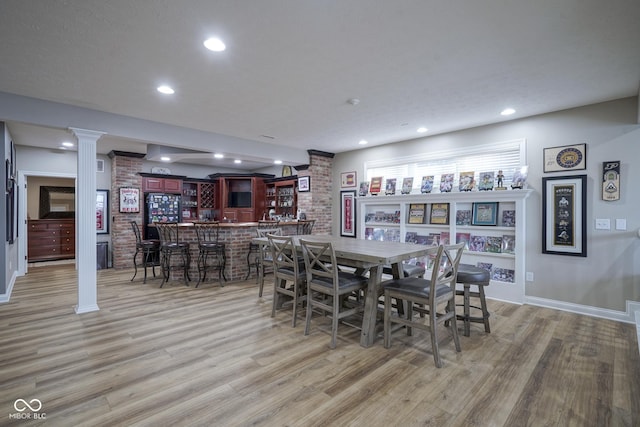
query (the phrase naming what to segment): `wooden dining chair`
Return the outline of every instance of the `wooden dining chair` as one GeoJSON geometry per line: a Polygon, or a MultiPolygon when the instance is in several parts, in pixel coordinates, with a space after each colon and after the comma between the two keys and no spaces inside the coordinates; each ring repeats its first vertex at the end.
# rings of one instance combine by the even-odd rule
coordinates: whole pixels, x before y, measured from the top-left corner
{"type": "Polygon", "coordinates": [[[316,242],[299,239],[302,247],[307,279],[307,303],[305,335],[309,334],[312,315],[314,307],[331,314],[332,322],[330,348],[336,348],[338,325],[342,319],[364,311],[363,300],[359,298],[351,299],[348,304],[344,303],[346,298],[353,295],[358,295],[362,292],[366,292],[368,281],[367,277],[361,276],[354,273],[339,270],[333,245],[329,242],[316,242]]]}
{"type": "Polygon", "coordinates": [[[460,353],[461,349],[456,322],[455,303],[457,272],[464,247],[464,242],[456,245],[430,247],[427,256],[430,260],[431,270],[430,279],[411,277],[389,280],[382,283],[385,297],[384,310],[384,348],[389,348],[391,344],[391,328],[394,323],[406,326],[407,335],[411,336],[413,327],[430,332],[433,355],[436,367],[443,367],[438,345],[438,332],[445,327],[445,323],[450,323],[450,330],[452,334],[456,351],[460,353]],[[405,316],[397,315],[392,315],[391,307],[392,297],[399,301],[406,301],[405,316]],[[418,317],[414,322],[413,315],[414,310],[426,316],[418,317]]]}
{"type": "Polygon", "coordinates": [[[297,255],[297,251],[291,237],[268,234],[267,235],[271,252],[271,257],[273,264],[274,280],[274,284],[272,308],[272,313],[271,317],[275,317],[276,310],[282,307],[284,303],[284,299],[289,298],[292,305],[293,315],[292,326],[295,327],[298,313],[298,308],[302,305],[305,286],[306,276],[303,263],[297,255]]]}
{"type": "MultiPolygon", "coordinates": [[[[269,273],[273,273],[273,266],[274,266],[270,243],[267,240],[267,243],[259,244],[259,251],[260,255],[258,265],[259,297],[262,297],[264,285],[265,275],[269,273]]],[[[257,233],[258,237],[265,238],[270,234],[276,236],[282,236],[282,228],[258,228],[257,233]]]]}

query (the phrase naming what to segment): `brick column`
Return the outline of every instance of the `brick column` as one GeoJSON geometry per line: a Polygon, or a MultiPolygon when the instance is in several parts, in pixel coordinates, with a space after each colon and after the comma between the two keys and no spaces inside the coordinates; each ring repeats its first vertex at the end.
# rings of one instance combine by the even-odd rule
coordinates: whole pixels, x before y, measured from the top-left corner
{"type": "Polygon", "coordinates": [[[298,206],[302,211],[306,213],[307,218],[316,220],[314,227],[313,233],[316,234],[332,235],[332,171],[334,154],[315,150],[308,150],[310,161],[308,167],[298,166],[296,168],[298,172],[298,177],[305,176],[310,176],[310,192],[298,193],[298,206]]]}
{"type": "Polygon", "coordinates": [[[132,268],[136,242],[130,222],[135,220],[142,230],[143,225],[144,205],[143,195],[141,186],[143,178],[138,174],[142,169],[142,160],[144,154],[113,151],[108,154],[111,159],[111,213],[111,235],[113,259],[113,267],[117,269],[132,268]],[[139,188],[140,192],[140,213],[119,213],[119,191],[121,187],[139,188]]]}

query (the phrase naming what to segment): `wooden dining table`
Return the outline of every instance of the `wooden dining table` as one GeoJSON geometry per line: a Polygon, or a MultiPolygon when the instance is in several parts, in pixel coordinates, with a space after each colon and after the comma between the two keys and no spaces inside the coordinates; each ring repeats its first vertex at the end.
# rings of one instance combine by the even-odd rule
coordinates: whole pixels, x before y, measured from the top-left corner
{"type": "MultiPolygon", "coordinates": [[[[378,297],[382,280],[382,271],[384,266],[391,266],[394,278],[402,277],[402,261],[417,257],[421,257],[426,255],[429,247],[419,244],[359,239],[326,235],[298,235],[293,237],[294,245],[299,246],[299,239],[320,242],[332,242],[338,264],[351,267],[362,272],[369,270],[368,286],[365,303],[360,342],[361,346],[366,347],[372,346],[376,338],[378,297]]],[[[263,243],[268,242],[267,238],[254,238],[253,243],[263,243]]]]}

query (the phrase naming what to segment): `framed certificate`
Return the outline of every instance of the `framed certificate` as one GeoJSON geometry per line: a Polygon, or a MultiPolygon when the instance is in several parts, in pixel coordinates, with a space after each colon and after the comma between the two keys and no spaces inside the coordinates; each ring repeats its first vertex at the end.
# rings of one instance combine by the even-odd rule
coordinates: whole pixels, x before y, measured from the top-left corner
{"type": "Polygon", "coordinates": [[[408,224],[424,224],[425,218],[426,204],[410,204],[409,213],[408,224]]]}
{"type": "Polygon", "coordinates": [[[449,224],[449,203],[434,203],[431,205],[430,222],[432,224],[449,224]]]}

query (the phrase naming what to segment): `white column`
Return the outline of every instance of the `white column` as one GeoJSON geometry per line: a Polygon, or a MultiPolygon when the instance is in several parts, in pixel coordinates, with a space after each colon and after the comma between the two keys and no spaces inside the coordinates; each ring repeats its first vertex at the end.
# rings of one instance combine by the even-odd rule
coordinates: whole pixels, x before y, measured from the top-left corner
{"type": "Polygon", "coordinates": [[[76,190],[77,194],[76,223],[76,244],[78,280],[78,304],[74,307],[77,314],[99,310],[97,299],[96,216],[96,150],[97,140],[105,133],[96,131],[74,128],[69,129],[75,134],[78,140],[77,171],[77,181],[76,190]]]}

